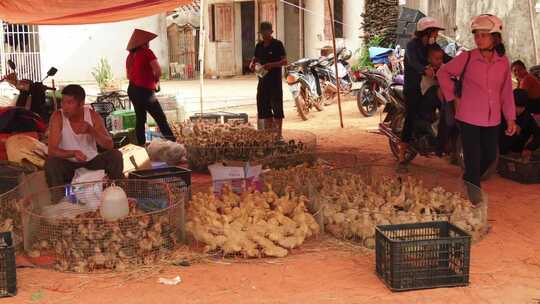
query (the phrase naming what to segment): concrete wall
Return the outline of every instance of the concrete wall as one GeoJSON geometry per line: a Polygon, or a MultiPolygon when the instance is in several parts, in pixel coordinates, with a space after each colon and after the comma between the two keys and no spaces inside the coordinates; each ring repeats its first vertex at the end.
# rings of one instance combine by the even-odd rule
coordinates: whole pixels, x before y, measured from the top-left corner
{"type": "MultiPolygon", "coordinates": [[[[459,41],[469,48],[474,48],[474,42],[473,37],[470,31],[470,21],[475,16],[484,13],[490,13],[499,16],[503,21],[505,26],[503,36],[507,49],[508,55],[511,60],[522,59],[529,66],[536,64],[534,56],[535,52],[540,52],[539,45],[534,49],[532,41],[531,25],[529,15],[529,11],[528,0],[486,1],[488,0],[479,1],[457,0],[456,11],[456,19],[455,24],[457,27],[456,35],[459,41]]],[[[437,8],[426,8],[433,3],[426,0],[407,0],[406,6],[413,8],[419,8],[424,11],[437,10],[437,8]]],[[[540,43],[540,13],[534,11],[536,32],[536,39],[540,43]]]]}
{"type": "MultiPolygon", "coordinates": [[[[332,41],[324,38],[324,8],[327,1],[313,1],[307,0],[305,3],[306,10],[305,17],[305,52],[307,57],[315,57],[320,55],[320,49],[327,45],[332,45],[332,41]]],[[[344,20],[344,37],[336,41],[338,47],[344,45],[353,51],[353,52],[361,47],[362,43],[360,36],[362,35],[361,28],[361,14],[363,13],[365,0],[343,0],[344,20]]]]}
{"type": "Polygon", "coordinates": [[[55,79],[61,82],[73,82],[94,81],[92,74],[93,69],[97,66],[102,57],[106,58],[111,66],[116,79],[125,79],[125,60],[128,54],[126,46],[134,29],[138,28],[156,33],[158,37],[151,42],[150,46],[158,58],[164,72],[168,74],[168,49],[165,14],[139,19],[115,23],[87,25],[61,26],[39,26],[41,54],[41,61],[42,71],[47,71],[52,65],[59,69],[55,79]]]}
{"type": "MultiPolygon", "coordinates": [[[[532,43],[531,22],[530,24],[528,1],[521,0],[507,1],[469,1],[457,0],[457,7],[456,22],[458,29],[457,33],[469,47],[474,47],[474,43],[472,35],[470,32],[470,20],[476,15],[483,13],[491,13],[500,17],[505,24],[503,37],[506,44],[508,55],[511,60],[522,59],[529,66],[535,63],[534,54],[535,50],[532,43]]],[[[540,20],[536,14],[535,27],[540,29],[540,20]]]]}

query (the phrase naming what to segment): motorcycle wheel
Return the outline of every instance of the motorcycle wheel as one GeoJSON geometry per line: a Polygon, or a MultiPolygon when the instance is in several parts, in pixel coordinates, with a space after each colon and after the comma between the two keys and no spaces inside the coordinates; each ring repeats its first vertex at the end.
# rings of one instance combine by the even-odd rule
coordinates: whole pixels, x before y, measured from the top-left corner
{"type": "MultiPolygon", "coordinates": [[[[402,114],[393,117],[390,123],[390,127],[393,133],[397,135],[397,136],[401,136],[401,133],[403,129],[405,118],[406,117],[402,114]]],[[[398,162],[400,160],[399,155],[400,157],[399,148],[400,150],[399,143],[395,142],[389,137],[389,143],[390,149],[392,153],[398,162]]],[[[411,162],[418,154],[413,150],[409,149],[405,155],[405,163],[411,162]]]]}
{"type": "Polygon", "coordinates": [[[305,98],[305,94],[302,92],[300,93],[298,97],[295,98],[295,103],[298,114],[302,120],[306,121],[308,118],[307,116],[309,112],[309,108],[306,102],[305,98]]]}
{"type": "Polygon", "coordinates": [[[313,105],[318,112],[319,110],[319,112],[324,110],[324,99],[323,97],[319,97],[318,99],[313,102],[313,105]]]}
{"type": "Polygon", "coordinates": [[[369,82],[365,82],[361,87],[358,95],[357,96],[357,104],[358,108],[362,115],[366,117],[370,117],[374,115],[377,111],[378,106],[375,98],[375,94],[373,91],[369,82]]]}

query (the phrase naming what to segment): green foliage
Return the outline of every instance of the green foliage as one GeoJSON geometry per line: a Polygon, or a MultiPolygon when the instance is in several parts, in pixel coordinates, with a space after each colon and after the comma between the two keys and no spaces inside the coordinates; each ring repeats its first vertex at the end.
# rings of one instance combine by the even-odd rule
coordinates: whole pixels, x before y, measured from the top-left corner
{"type": "Polygon", "coordinates": [[[373,67],[373,65],[369,57],[369,49],[370,47],[374,47],[381,46],[384,40],[384,37],[380,36],[373,36],[366,45],[362,48],[355,51],[355,55],[359,56],[358,63],[357,65],[352,67],[353,70],[359,70],[366,67],[373,67]]]}
{"type": "Polygon", "coordinates": [[[99,63],[92,73],[92,74],[98,85],[101,91],[104,91],[111,86],[114,80],[114,76],[112,72],[112,69],[106,58],[101,58],[99,63]]]}

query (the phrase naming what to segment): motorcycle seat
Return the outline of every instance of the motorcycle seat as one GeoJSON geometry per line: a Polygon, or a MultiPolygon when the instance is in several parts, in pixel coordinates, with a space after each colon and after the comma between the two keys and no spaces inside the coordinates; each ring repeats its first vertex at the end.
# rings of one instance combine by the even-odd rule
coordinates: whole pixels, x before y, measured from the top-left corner
{"type": "Polygon", "coordinates": [[[404,90],[402,85],[391,85],[390,89],[391,93],[395,95],[397,97],[403,100],[405,99],[404,96],[404,90]]]}

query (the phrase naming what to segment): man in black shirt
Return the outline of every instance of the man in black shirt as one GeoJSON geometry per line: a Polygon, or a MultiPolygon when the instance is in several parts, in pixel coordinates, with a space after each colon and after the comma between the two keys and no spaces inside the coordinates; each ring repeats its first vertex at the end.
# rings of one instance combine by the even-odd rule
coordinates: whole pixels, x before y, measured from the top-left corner
{"type": "Polygon", "coordinates": [[[528,101],[528,96],[527,91],[520,89],[514,89],[514,96],[516,108],[516,124],[518,127],[518,132],[512,136],[507,136],[504,131],[506,128],[506,123],[503,121],[501,128],[500,147],[500,154],[504,155],[512,152],[516,153],[520,153],[524,160],[529,160],[531,157],[533,152],[540,147],[540,128],[530,113],[525,109],[528,101]]]}
{"type": "Polygon", "coordinates": [[[260,25],[260,33],[262,40],[258,42],[255,48],[255,52],[250,67],[254,72],[256,70],[259,78],[257,94],[258,129],[273,129],[281,135],[282,124],[284,116],[283,107],[282,72],[281,67],[287,64],[286,53],[282,42],[272,37],[273,32],[271,23],[263,21],[260,25]]]}

